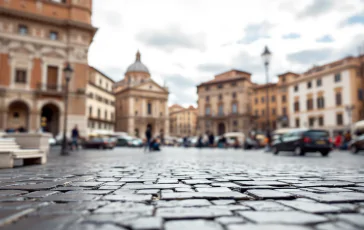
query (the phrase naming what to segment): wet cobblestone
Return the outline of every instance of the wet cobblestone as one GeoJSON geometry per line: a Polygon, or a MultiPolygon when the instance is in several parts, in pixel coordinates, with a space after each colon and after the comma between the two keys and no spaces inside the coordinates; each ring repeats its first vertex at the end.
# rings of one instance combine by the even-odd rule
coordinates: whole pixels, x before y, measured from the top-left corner
{"type": "Polygon", "coordinates": [[[80,151],[68,157],[60,157],[53,152],[47,165],[0,170],[0,229],[11,230],[29,229],[34,230],[52,229],[61,230],[75,229],[88,230],[98,229],[119,230],[177,230],[181,229],[218,230],[235,230],[239,229],[258,230],[317,230],[338,229],[343,230],[364,229],[364,154],[353,155],[345,152],[335,152],[326,158],[312,156],[298,157],[283,154],[276,156],[259,151],[211,150],[164,148],[161,153],[144,153],[139,149],[116,149],[112,151],[80,151]]]}

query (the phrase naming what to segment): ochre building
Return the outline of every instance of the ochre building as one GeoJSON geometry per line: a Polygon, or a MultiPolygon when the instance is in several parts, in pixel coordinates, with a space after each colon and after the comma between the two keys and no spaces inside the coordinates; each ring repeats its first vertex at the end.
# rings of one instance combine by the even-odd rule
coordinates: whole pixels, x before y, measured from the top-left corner
{"type": "Polygon", "coordinates": [[[233,70],[217,75],[211,81],[204,82],[197,86],[198,100],[198,129],[199,135],[207,132],[211,132],[215,135],[221,135],[227,132],[241,132],[248,133],[251,127],[251,107],[252,85],[250,78],[251,74],[247,72],[238,70],[233,70]]]}
{"type": "Polygon", "coordinates": [[[170,128],[170,135],[176,137],[195,136],[196,134],[197,123],[198,111],[195,107],[191,106],[190,105],[187,109],[177,104],[175,104],[170,107],[169,106],[170,128]]]}
{"type": "Polygon", "coordinates": [[[151,77],[149,70],[141,61],[141,55],[138,50],[134,63],[127,68],[124,79],[114,84],[114,86],[116,113],[116,131],[125,132],[132,136],[145,137],[145,132],[148,126],[150,127],[154,136],[158,136],[162,134],[167,137],[169,133],[168,94],[169,95],[168,89],[157,84],[151,77]]]}
{"type": "Polygon", "coordinates": [[[92,0],[73,1],[69,0],[58,1],[54,0],[45,1],[35,0],[12,0],[10,1],[0,1],[0,130],[9,129],[15,129],[22,127],[30,131],[35,131],[40,129],[42,125],[44,130],[56,135],[60,133],[65,109],[63,101],[65,78],[63,71],[66,63],[70,62],[74,72],[70,82],[68,130],[68,136],[73,126],[78,124],[81,135],[85,135],[87,125],[86,108],[86,96],[85,89],[87,85],[89,72],[88,61],[88,50],[96,30],[91,24],[92,0]]]}

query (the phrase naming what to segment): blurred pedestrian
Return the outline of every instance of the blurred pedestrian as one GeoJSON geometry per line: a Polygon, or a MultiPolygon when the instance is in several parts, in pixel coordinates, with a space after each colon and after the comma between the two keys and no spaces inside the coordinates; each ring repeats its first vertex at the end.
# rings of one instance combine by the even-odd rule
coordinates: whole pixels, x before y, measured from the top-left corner
{"type": "Polygon", "coordinates": [[[342,147],[343,137],[341,132],[338,132],[337,136],[335,138],[335,147],[339,149],[342,147]]]}
{"type": "Polygon", "coordinates": [[[265,142],[266,146],[265,148],[265,152],[270,152],[271,148],[270,149],[271,145],[271,134],[269,130],[267,130],[265,138],[265,142]]]}
{"type": "Polygon", "coordinates": [[[78,146],[79,134],[78,126],[76,124],[72,130],[71,135],[72,141],[71,145],[73,151],[75,149],[78,150],[78,146]]]}
{"type": "Polygon", "coordinates": [[[152,135],[151,132],[151,128],[148,126],[145,133],[146,141],[144,151],[149,150],[150,152],[151,148],[151,139],[152,135]]]}
{"type": "Polygon", "coordinates": [[[213,133],[211,132],[209,135],[209,145],[210,147],[214,147],[215,138],[213,133]]]}

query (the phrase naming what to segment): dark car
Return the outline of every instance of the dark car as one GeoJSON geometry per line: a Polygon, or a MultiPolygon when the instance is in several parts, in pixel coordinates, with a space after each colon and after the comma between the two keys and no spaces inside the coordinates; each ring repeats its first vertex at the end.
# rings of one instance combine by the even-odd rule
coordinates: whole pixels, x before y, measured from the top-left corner
{"type": "Polygon", "coordinates": [[[349,147],[351,152],[355,154],[359,152],[359,151],[363,151],[364,149],[364,134],[360,134],[362,135],[359,135],[350,142],[349,147]]]}
{"type": "Polygon", "coordinates": [[[289,132],[283,135],[277,139],[273,141],[272,146],[272,152],[277,155],[281,151],[293,151],[295,154],[303,156],[308,152],[320,152],[324,156],[328,155],[332,148],[329,136],[329,133],[325,130],[303,129],[297,129],[289,132]]]}
{"type": "Polygon", "coordinates": [[[113,149],[114,145],[113,144],[110,140],[109,138],[101,138],[97,137],[90,140],[84,142],[83,147],[86,148],[90,148],[107,149],[113,149]]]}

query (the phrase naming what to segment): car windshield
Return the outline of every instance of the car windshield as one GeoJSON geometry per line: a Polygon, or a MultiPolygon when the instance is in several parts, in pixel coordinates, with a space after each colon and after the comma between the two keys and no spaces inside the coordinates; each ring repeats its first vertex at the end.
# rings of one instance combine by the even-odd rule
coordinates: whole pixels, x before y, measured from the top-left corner
{"type": "Polygon", "coordinates": [[[329,137],[329,133],[325,131],[307,131],[305,134],[305,136],[308,136],[314,138],[325,138],[329,137]]]}

